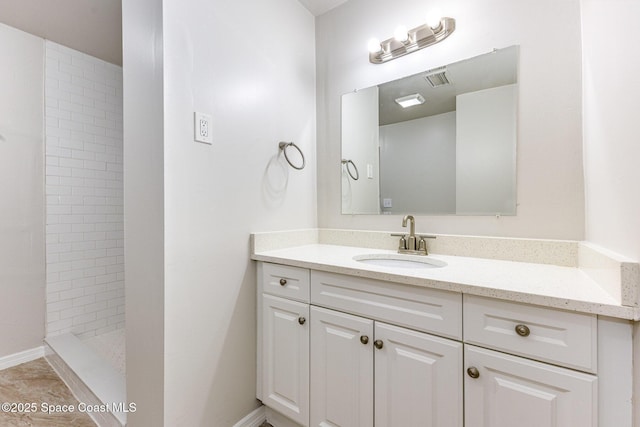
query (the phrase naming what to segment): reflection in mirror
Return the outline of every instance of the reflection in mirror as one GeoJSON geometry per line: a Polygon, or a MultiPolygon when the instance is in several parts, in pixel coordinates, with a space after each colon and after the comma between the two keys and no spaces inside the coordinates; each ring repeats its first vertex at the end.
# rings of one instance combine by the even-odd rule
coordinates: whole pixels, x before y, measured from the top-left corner
{"type": "Polygon", "coordinates": [[[518,46],[512,46],[400,79],[342,95],[342,159],[349,159],[361,173],[360,179],[354,180],[343,161],[342,167],[342,214],[403,214],[410,213],[434,215],[516,215],[516,135],[518,46]]]}

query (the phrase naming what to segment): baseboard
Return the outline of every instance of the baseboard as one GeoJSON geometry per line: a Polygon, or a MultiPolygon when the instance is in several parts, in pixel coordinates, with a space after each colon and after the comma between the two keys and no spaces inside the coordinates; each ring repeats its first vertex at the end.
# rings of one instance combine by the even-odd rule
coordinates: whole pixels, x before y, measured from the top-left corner
{"type": "Polygon", "coordinates": [[[233,427],[260,427],[266,420],[266,414],[264,406],[260,406],[253,411],[235,424],[233,427]]]}
{"type": "Polygon", "coordinates": [[[301,425],[295,422],[289,418],[272,409],[268,407],[265,407],[266,418],[269,423],[275,427],[301,427],[301,425]]]}
{"type": "Polygon", "coordinates": [[[39,358],[44,357],[45,353],[44,346],[40,346],[32,349],[27,350],[17,353],[5,356],[0,358],[0,371],[17,365],[35,360],[39,358]]]}

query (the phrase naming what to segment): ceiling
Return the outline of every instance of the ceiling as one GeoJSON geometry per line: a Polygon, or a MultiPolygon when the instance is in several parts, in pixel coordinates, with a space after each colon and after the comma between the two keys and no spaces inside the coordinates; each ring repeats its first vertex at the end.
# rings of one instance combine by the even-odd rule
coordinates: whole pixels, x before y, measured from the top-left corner
{"type": "MultiPolygon", "coordinates": [[[[0,0],[0,22],[15,28],[88,54],[114,64],[122,65],[122,35],[121,0],[0,0]]],[[[299,0],[314,16],[318,16],[346,2],[348,0],[299,0]]]]}
{"type": "Polygon", "coordinates": [[[510,84],[517,83],[518,46],[513,46],[454,63],[446,66],[446,75],[452,84],[432,88],[427,82],[425,78],[429,71],[422,72],[414,75],[379,85],[379,118],[380,126],[455,111],[457,95],[510,84]],[[427,101],[423,104],[404,109],[395,102],[396,98],[417,93],[422,95],[427,101]]]}
{"type": "Polygon", "coordinates": [[[348,0],[299,0],[299,2],[305,6],[314,16],[318,16],[323,14],[332,9],[346,2],[348,0]]]}
{"type": "Polygon", "coordinates": [[[0,22],[10,26],[66,46],[118,65],[122,65],[122,36],[121,13],[121,0],[0,0],[0,22]]]}

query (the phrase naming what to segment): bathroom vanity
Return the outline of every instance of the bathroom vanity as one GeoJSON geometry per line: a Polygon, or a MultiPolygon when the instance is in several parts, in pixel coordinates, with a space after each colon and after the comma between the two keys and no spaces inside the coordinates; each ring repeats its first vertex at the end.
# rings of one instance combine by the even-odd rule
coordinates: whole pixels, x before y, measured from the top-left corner
{"type": "Polygon", "coordinates": [[[632,426],[633,328],[638,308],[621,304],[579,268],[448,255],[430,255],[436,266],[426,267],[382,266],[356,261],[366,254],[384,259],[396,251],[319,243],[268,250],[253,250],[252,258],[258,261],[258,379],[257,396],[267,408],[267,419],[276,426],[463,426],[471,427],[554,426],[632,426]]]}

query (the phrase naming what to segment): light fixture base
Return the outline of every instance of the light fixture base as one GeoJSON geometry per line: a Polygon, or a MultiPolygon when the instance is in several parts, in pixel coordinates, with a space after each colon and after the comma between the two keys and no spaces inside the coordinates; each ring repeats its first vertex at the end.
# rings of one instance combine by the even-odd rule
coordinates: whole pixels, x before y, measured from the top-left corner
{"type": "Polygon", "coordinates": [[[425,24],[408,31],[408,42],[401,42],[393,38],[388,39],[380,43],[381,49],[377,52],[370,52],[369,57],[370,62],[376,64],[380,64],[419,50],[438,43],[448,37],[455,29],[455,19],[447,17],[443,17],[437,27],[431,27],[425,24]]]}

